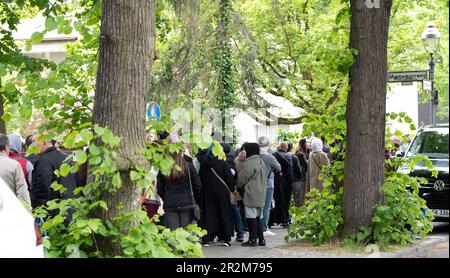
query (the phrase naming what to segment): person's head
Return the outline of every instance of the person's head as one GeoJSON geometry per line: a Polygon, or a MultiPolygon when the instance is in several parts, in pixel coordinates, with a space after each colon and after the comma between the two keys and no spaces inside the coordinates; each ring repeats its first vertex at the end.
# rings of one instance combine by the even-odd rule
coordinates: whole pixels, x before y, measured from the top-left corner
{"type": "Polygon", "coordinates": [[[400,147],[402,142],[401,141],[398,137],[394,136],[393,135],[390,139],[392,144],[397,148],[399,148],[400,147]]]}
{"type": "Polygon", "coordinates": [[[160,130],[162,131],[158,131],[157,134],[157,140],[160,140],[161,141],[165,139],[169,136],[169,133],[165,130],[160,130]]]}
{"type": "Polygon", "coordinates": [[[279,147],[280,150],[288,151],[289,147],[287,142],[282,142],[279,147]]]}
{"type": "Polygon", "coordinates": [[[243,143],[240,149],[240,151],[246,150],[245,149],[245,145],[249,143],[248,142],[244,142],[246,143],[243,143]]]}
{"type": "MultiPolygon", "coordinates": [[[[186,167],[186,162],[184,159],[184,151],[183,149],[179,151],[174,153],[166,152],[166,155],[171,157],[174,161],[174,164],[169,174],[170,175],[164,176],[170,180],[173,180],[181,177],[185,175],[186,167]]],[[[177,134],[171,133],[166,138],[169,144],[179,144],[179,139],[177,134]]]]}
{"type": "Polygon", "coordinates": [[[8,136],[7,136],[4,134],[0,133],[0,153],[4,153],[9,154],[10,149],[8,136]]]}
{"type": "Polygon", "coordinates": [[[28,135],[25,140],[25,149],[28,150],[33,142],[35,141],[35,136],[33,135],[28,135]]]}
{"type": "Polygon", "coordinates": [[[44,152],[46,150],[51,147],[53,147],[53,145],[50,139],[46,139],[42,140],[42,138],[40,141],[40,136],[42,135],[37,135],[36,137],[36,141],[35,145],[40,149],[40,152],[44,152]]]}
{"type": "Polygon", "coordinates": [[[258,143],[261,148],[268,148],[270,143],[270,139],[269,138],[265,136],[262,136],[258,138],[258,143]]]}
{"type": "Polygon", "coordinates": [[[244,149],[246,153],[246,157],[248,158],[254,155],[259,155],[260,153],[260,148],[258,143],[247,143],[246,145],[245,143],[244,149]]]}
{"type": "Polygon", "coordinates": [[[293,143],[289,142],[287,143],[288,147],[287,152],[290,152],[291,151],[293,147],[293,143]]]}
{"type": "Polygon", "coordinates": [[[323,149],[323,144],[322,140],[318,138],[314,138],[311,143],[311,151],[314,152],[321,152],[323,149]]]}
{"type": "Polygon", "coordinates": [[[20,154],[23,152],[23,143],[21,139],[21,136],[17,134],[10,134],[12,135],[8,135],[10,150],[10,151],[20,154]]]}
{"type": "Polygon", "coordinates": [[[298,152],[304,153],[306,154],[309,148],[309,143],[305,138],[301,138],[303,139],[300,139],[299,144],[298,152]]]}

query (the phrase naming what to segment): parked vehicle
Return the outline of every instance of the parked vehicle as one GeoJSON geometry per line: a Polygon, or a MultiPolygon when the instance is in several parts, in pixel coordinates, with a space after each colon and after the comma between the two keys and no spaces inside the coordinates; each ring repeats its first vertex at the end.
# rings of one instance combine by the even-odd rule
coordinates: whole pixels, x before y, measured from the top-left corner
{"type": "Polygon", "coordinates": [[[437,178],[432,177],[432,172],[422,163],[415,166],[413,171],[408,174],[411,176],[426,178],[428,182],[420,186],[419,194],[427,203],[428,208],[431,209],[435,217],[435,221],[449,221],[449,124],[439,125],[427,126],[420,129],[416,135],[407,151],[406,156],[411,157],[419,154],[428,157],[433,164],[438,174],[437,178]]]}

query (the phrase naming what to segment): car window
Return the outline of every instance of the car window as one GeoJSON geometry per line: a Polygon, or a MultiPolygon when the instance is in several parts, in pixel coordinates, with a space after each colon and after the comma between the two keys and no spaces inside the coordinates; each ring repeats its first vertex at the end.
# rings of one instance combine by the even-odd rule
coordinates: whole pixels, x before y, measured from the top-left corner
{"type": "Polygon", "coordinates": [[[449,158],[449,134],[444,132],[432,131],[426,131],[419,134],[415,139],[410,148],[409,153],[413,155],[416,154],[427,156],[430,158],[449,158]]]}

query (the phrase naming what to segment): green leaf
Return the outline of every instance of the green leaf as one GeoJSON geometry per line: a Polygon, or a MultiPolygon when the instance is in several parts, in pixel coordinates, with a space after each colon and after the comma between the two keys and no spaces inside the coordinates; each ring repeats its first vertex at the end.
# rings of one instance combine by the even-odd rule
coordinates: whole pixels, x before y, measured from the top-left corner
{"type": "Polygon", "coordinates": [[[60,170],[60,175],[64,177],[65,177],[69,174],[70,170],[70,168],[71,168],[69,164],[64,163],[64,164],[61,165],[60,170]]]}
{"type": "Polygon", "coordinates": [[[88,142],[92,140],[93,136],[93,134],[90,130],[86,129],[82,129],[80,133],[80,135],[82,138],[84,142],[88,142]]]}
{"type": "Polygon", "coordinates": [[[137,172],[132,170],[131,172],[130,170],[130,177],[132,181],[135,181],[140,179],[141,177],[141,175],[137,172]]]}
{"type": "Polygon", "coordinates": [[[100,154],[101,152],[101,151],[100,147],[96,146],[95,144],[91,144],[89,147],[89,150],[91,154],[96,156],[100,154]]]}
{"type": "Polygon", "coordinates": [[[116,187],[120,187],[122,183],[121,182],[120,174],[118,173],[116,173],[113,178],[112,180],[112,184],[116,187]]]}
{"type": "Polygon", "coordinates": [[[105,201],[102,200],[98,202],[99,206],[105,210],[106,211],[108,211],[108,209],[107,205],[105,201]]]}
{"type": "Polygon", "coordinates": [[[78,163],[82,164],[86,162],[87,160],[87,154],[83,151],[80,150],[76,151],[75,155],[75,159],[78,163]]]}
{"type": "Polygon", "coordinates": [[[33,44],[37,44],[39,43],[43,40],[44,36],[44,32],[34,32],[31,37],[31,41],[33,44]]]}
{"type": "Polygon", "coordinates": [[[137,243],[141,241],[142,237],[140,231],[136,228],[135,228],[131,230],[128,236],[129,236],[130,240],[135,243],[137,243]]]}
{"type": "Polygon", "coordinates": [[[44,248],[49,249],[50,249],[51,245],[51,243],[49,239],[47,238],[43,238],[43,244],[44,248]]]}
{"type": "Polygon", "coordinates": [[[57,28],[58,24],[55,20],[55,19],[51,17],[47,17],[45,23],[45,27],[47,31],[51,31],[57,28]]]}

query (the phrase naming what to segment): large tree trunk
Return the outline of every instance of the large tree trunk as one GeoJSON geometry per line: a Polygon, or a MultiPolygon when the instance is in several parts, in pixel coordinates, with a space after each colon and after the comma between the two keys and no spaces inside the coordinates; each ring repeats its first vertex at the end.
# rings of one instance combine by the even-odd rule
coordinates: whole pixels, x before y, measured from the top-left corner
{"type": "Polygon", "coordinates": [[[232,54],[229,35],[231,11],[232,7],[232,0],[218,0],[218,14],[217,37],[217,41],[216,68],[218,76],[218,105],[221,112],[221,130],[222,138],[229,137],[226,133],[231,131],[230,125],[232,125],[232,115],[226,115],[226,109],[229,108],[234,107],[235,103],[233,77],[232,54]]]}
{"type": "MultiPolygon", "coordinates": [[[[95,123],[108,128],[116,135],[122,139],[119,147],[117,163],[121,174],[122,186],[116,193],[103,193],[102,197],[107,203],[109,208],[107,212],[99,211],[97,216],[105,220],[112,220],[119,212],[117,205],[123,206],[123,211],[133,211],[138,207],[140,191],[136,185],[130,179],[129,174],[132,167],[137,164],[144,165],[148,163],[139,155],[139,150],[145,146],[145,116],[146,104],[145,100],[149,90],[149,80],[155,37],[154,23],[155,19],[154,2],[150,0],[110,0],[102,2],[102,11],[99,58],[93,118],[95,123]]],[[[121,253],[120,246],[112,244],[109,239],[99,238],[98,244],[100,249],[106,254],[117,255],[121,253]]]]}
{"type": "Polygon", "coordinates": [[[379,7],[370,7],[367,3],[372,1],[358,0],[351,0],[351,11],[350,48],[357,49],[358,53],[356,60],[350,71],[350,83],[351,87],[348,97],[346,121],[347,125],[347,140],[345,165],[344,192],[344,225],[341,236],[345,237],[358,231],[361,226],[369,226],[372,222],[373,208],[382,201],[382,194],[380,190],[384,182],[384,149],[385,127],[387,70],[387,44],[389,20],[392,0],[379,0],[379,7]]]}

